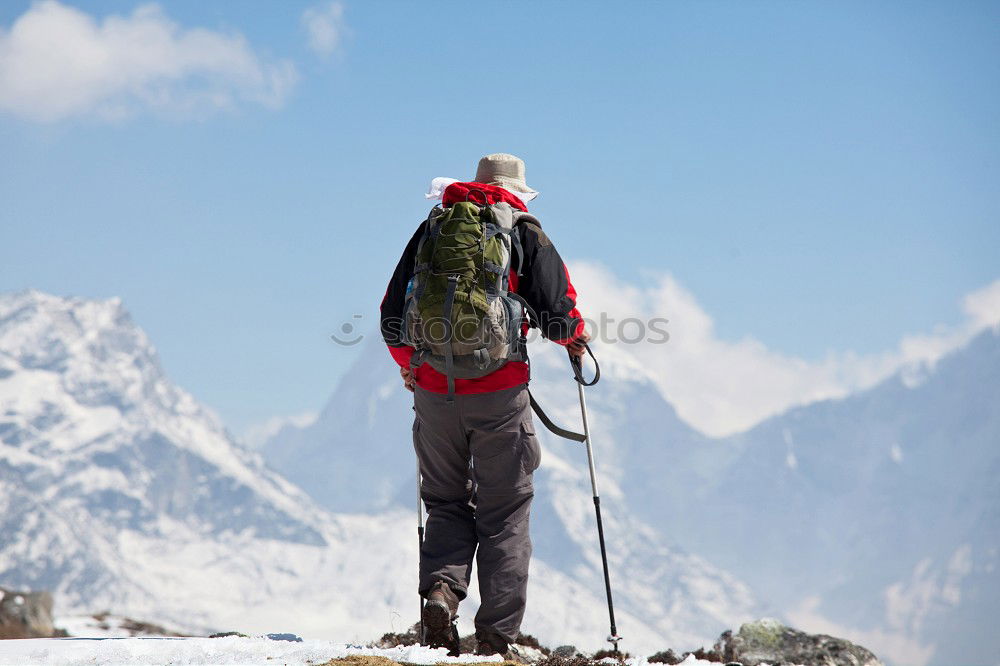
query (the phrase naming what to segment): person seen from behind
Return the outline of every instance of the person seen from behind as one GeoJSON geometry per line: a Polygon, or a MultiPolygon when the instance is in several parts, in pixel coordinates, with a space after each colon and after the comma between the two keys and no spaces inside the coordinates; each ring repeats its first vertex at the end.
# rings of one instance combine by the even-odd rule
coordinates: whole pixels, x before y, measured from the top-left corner
{"type": "Polygon", "coordinates": [[[530,376],[525,340],[529,323],[538,327],[545,338],[566,347],[570,355],[581,356],[589,339],[576,304],[577,296],[564,263],[537,218],[528,213],[527,204],[539,194],[526,184],[524,161],[512,155],[498,152],[481,158],[473,181],[434,178],[428,198],[442,198],[408,241],[390,281],[381,306],[381,332],[393,359],[398,363],[404,386],[414,394],[413,444],[418,458],[421,497],[427,512],[426,532],[420,551],[419,592],[425,601],[422,617],[426,644],[458,650],[455,622],[459,604],[467,596],[474,556],[477,564],[481,604],[475,618],[477,655],[505,655],[518,635],[525,609],[531,545],[528,512],[533,496],[532,476],[542,460],[526,392],[530,376]]]}

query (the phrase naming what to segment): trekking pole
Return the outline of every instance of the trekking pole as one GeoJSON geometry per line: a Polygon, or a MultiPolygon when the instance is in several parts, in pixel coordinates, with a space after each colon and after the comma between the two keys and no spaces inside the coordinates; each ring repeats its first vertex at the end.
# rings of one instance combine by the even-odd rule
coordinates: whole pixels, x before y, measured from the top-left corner
{"type": "Polygon", "coordinates": [[[585,349],[594,361],[596,369],[594,379],[587,383],[583,378],[581,357],[570,355],[570,360],[578,387],[579,399],[581,409],[588,463],[593,495],[606,591],[610,622],[610,634],[607,639],[613,646],[614,654],[619,654],[618,642],[623,639],[617,634],[605,541],[594,458],[590,435],[587,409],[584,391],[584,387],[596,384],[600,377],[600,369],[589,346],[584,343],[585,349]]]}
{"type": "MultiPolygon", "coordinates": [[[[420,553],[424,536],[424,523],[423,508],[421,494],[421,478],[418,458],[417,465],[417,472],[416,476],[417,482],[417,507],[418,525],[417,529],[418,537],[418,587],[419,589],[420,569],[419,565],[420,559],[420,553]]],[[[424,645],[424,632],[422,616],[424,607],[424,598],[420,596],[418,591],[420,611],[419,615],[417,640],[419,645],[424,645]]]]}

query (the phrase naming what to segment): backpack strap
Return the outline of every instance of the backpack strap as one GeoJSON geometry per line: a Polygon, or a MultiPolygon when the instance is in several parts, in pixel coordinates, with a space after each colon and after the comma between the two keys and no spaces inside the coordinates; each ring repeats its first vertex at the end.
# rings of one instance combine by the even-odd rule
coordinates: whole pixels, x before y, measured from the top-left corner
{"type": "Polygon", "coordinates": [[[523,273],[523,255],[524,255],[519,231],[515,229],[510,233],[511,243],[511,250],[512,258],[511,265],[515,270],[516,275],[520,277],[523,273]]]}
{"type": "Polygon", "coordinates": [[[516,227],[522,222],[534,224],[540,228],[542,226],[536,217],[528,213],[517,210],[512,211],[513,227],[510,236],[512,241],[511,246],[515,261],[511,263],[516,269],[516,276],[523,276],[523,269],[524,253],[519,232],[516,227]]]}
{"type": "Polygon", "coordinates": [[[512,291],[508,292],[508,296],[519,303],[523,307],[528,318],[529,328],[540,328],[540,322],[537,314],[534,309],[530,306],[524,298],[518,294],[512,291]]]}
{"type": "Polygon", "coordinates": [[[415,349],[414,353],[411,355],[410,364],[410,369],[415,373],[420,366],[427,361],[429,351],[425,349],[415,349]]]}
{"type": "Polygon", "coordinates": [[[452,347],[452,325],[451,318],[458,281],[458,275],[452,275],[448,277],[448,285],[444,303],[443,320],[445,327],[445,362],[448,391],[447,403],[454,403],[455,388],[454,367],[454,353],[452,347]]]}

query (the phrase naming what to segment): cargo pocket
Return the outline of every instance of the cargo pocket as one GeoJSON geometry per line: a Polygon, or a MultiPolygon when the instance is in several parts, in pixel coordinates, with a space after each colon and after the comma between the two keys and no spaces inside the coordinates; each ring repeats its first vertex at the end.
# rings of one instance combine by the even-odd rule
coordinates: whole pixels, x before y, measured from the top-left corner
{"type": "Polygon", "coordinates": [[[540,466],[541,460],[541,450],[539,442],[536,436],[533,423],[530,420],[520,423],[521,435],[521,451],[522,469],[525,475],[530,475],[540,466]]]}
{"type": "Polygon", "coordinates": [[[472,441],[471,446],[473,473],[480,494],[500,494],[508,492],[520,484],[524,475],[522,468],[523,435],[520,429],[482,433],[472,441]]]}

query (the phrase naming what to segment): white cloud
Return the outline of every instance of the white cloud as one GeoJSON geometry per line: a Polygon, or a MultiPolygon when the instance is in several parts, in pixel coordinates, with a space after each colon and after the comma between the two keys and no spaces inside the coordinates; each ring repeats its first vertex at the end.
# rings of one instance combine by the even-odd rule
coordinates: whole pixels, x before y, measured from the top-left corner
{"type": "Polygon", "coordinates": [[[287,60],[269,61],[258,56],[239,32],[225,33],[197,27],[183,29],[154,4],[139,5],[129,16],[111,15],[99,20],[84,12],[54,0],[36,2],[7,29],[0,28],[0,109],[34,121],[56,121],[74,116],[93,116],[110,119],[125,117],[144,110],[187,115],[228,108],[247,102],[276,108],[284,102],[298,78],[294,66],[287,60]]]}
{"type": "Polygon", "coordinates": [[[308,411],[288,416],[274,416],[263,422],[250,425],[243,432],[239,439],[243,444],[252,449],[258,449],[264,446],[268,440],[279,432],[286,426],[291,426],[299,428],[304,428],[314,423],[318,417],[318,413],[314,411],[308,411]]]}
{"type": "Polygon", "coordinates": [[[344,5],[336,0],[307,8],[302,14],[301,23],[306,32],[309,46],[314,52],[323,57],[328,57],[336,50],[340,43],[345,30],[344,19],[344,5]]]}
{"type": "MultiPolygon", "coordinates": [[[[836,398],[873,385],[898,371],[923,371],[947,353],[965,344],[973,335],[987,327],[1000,325],[1000,280],[966,296],[962,305],[968,319],[956,328],[942,328],[930,334],[905,336],[894,350],[868,355],[845,352],[831,353],[816,363],[770,350],[762,342],[748,337],[733,343],[716,337],[713,321],[687,290],[668,274],[653,279],[648,287],[640,288],[624,283],[602,266],[589,263],[571,263],[571,273],[580,293],[580,309],[588,319],[597,319],[602,311],[616,320],[614,325],[605,328],[605,342],[599,342],[600,354],[613,366],[646,375],[688,424],[709,435],[721,436],[744,430],[791,407],[823,399],[836,398]],[[647,338],[635,344],[609,343],[606,336],[616,337],[621,331],[617,325],[627,317],[647,320],[655,316],[668,319],[669,342],[656,344],[647,338]]],[[[636,329],[625,327],[626,336],[636,329]]]]}
{"type": "Polygon", "coordinates": [[[996,328],[1000,325],[1000,279],[985,287],[969,294],[963,300],[963,310],[976,327],[983,328],[989,327],[996,328]]]}

